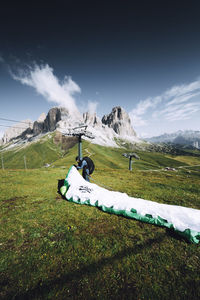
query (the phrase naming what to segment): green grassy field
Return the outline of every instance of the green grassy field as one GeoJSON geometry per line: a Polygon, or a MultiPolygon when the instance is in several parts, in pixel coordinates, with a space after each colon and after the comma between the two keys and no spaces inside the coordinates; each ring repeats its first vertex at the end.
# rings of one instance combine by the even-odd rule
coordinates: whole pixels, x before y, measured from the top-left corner
{"type": "MultiPolygon", "coordinates": [[[[200,245],[191,244],[173,233],[163,228],[118,216],[105,213],[94,207],[75,204],[64,200],[58,192],[58,181],[64,178],[69,168],[74,162],[77,151],[77,145],[64,153],[50,141],[45,141],[42,149],[36,144],[15,153],[15,160],[11,152],[4,153],[5,170],[0,170],[0,288],[0,299],[200,299],[200,245]],[[26,155],[28,169],[24,169],[22,155],[26,155]],[[45,151],[46,155],[44,159],[38,162],[37,157],[45,151]],[[50,168],[41,168],[44,163],[52,163],[50,168]],[[7,156],[13,159],[13,166],[7,156]],[[33,153],[37,153],[32,159],[33,153]]],[[[96,166],[93,178],[99,184],[118,191],[125,192],[129,195],[168,204],[180,205],[200,209],[200,158],[191,156],[177,157],[156,153],[137,151],[140,160],[134,160],[132,172],[128,171],[128,160],[122,156],[124,149],[118,149],[106,148],[84,142],[83,147],[84,155],[91,154],[96,166]],[[166,166],[176,168],[176,171],[164,171],[166,166]]]]}

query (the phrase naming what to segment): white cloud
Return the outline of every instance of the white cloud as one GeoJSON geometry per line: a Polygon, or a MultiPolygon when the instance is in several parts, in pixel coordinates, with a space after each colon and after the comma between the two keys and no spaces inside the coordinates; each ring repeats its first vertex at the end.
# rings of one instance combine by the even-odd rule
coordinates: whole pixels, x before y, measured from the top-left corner
{"type": "Polygon", "coordinates": [[[129,113],[129,116],[133,125],[135,126],[133,127],[140,127],[145,126],[149,123],[147,121],[140,116],[136,114],[132,111],[129,113]]]}
{"type": "Polygon", "coordinates": [[[87,111],[91,114],[97,113],[96,112],[98,104],[98,102],[96,102],[88,101],[88,106],[87,111]]]}
{"type": "Polygon", "coordinates": [[[200,95],[200,80],[197,80],[191,83],[179,85],[174,86],[166,91],[160,95],[156,97],[151,97],[146,99],[139,102],[133,110],[129,113],[133,126],[138,127],[148,125],[152,119],[164,119],[171,122],[173,121],[190,119],[196,112],[200,111],[200,101],[196,98],[196,103],[194,98],[200,95]],[[193,97],[193,102],[190,101],[193,97]]]}
{"type": "Polygon", "coordinates": [[[42,95],[47,101],[56,103],[57,105],[65,107],[72,113],[79,113],[75,102],[75,98],[73,97],[75,93],[80,93],[81,91],[80,87],[70,78],[72,77],[65,76],[63,82],[59,82],[58,78],[53,74],[53,70],[48,64],[41,66],[35,65],[34,68],[28,68],[28,70],[19,70],[17,75],[11,72],[12,77],[16,80],[21,82],[21,83],[32,87],[36,90],[38,94],[42,95]]]}
{"type": "Polygon", "coordinates": [[[145,100],[141,101],[137,104],[136,108],[132,110],[132,112],[139,116],[144,115],[149,108],[153,108],[156,107],[157,104],[160,103],[161,99],[159,96],[153,99],[154,98],[148,98],[145,100]]]}
{"type": "Polygon", "coordinates": [[[172,100],[167,103],[166,102],[166,106],[174,105],[175,104],[179,104],[185,102],[186,102],[190,99],[199,95],[200,95],[200,92],[196,92],[198,93],[191,93],[183,95],[173,98],[173,100],[172,100]]]}
{"type": "Polygon", "coordinates": [[[145,100],[140,101],[137,105],[129,114],[129,116],[134,127],[140,127],[147,126],[149,122],[144,118],[141,116],[145,115],[148,110],[156,107],[162,100],[163,99],[159,96],[158,96],[154,98],[148,98],[145,100]]]}
{"type": "Polygon", "coordinates": [[[172,109],[167,111],[166,109],[165,111],[165,119],[169,121],[186,120],[190,119],[194,113],[198,112],[200,109],[200,105],[197,103],[188,103],[180,107],[179,105],[172,107],[172,109]]]}
{"type": "Polygon", "coordinates": [[[200,90],[200,80],[197,80],[193,82],[188,84],[185,84],[174,86],[165,92],[164,94],[167,98],[180,96],[183,95],[190,93],[192,93],[198,90],[200,90]]]}

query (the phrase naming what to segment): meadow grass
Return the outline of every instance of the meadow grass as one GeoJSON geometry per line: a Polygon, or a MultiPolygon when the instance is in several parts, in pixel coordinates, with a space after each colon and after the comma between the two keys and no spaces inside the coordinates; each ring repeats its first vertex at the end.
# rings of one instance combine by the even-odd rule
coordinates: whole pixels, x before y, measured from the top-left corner
{"type": "MultiPolygon", "coordinates": [[[[52,168],[29,169],[25,170],[15,169],[0,170],[0,287],[0,299],[200,299],[200,250],[199,245],[189,243],[179,236],[163,228],[103,212],[94,207],[75,204],[62,198],[58,191],[59,180],[65,178],[69,168],[74,161],[77,146],[68,151],[64,157],[54,161],[52,168]]],[[[138,152],[141,159],[134,162],[132,173],[128,169],[128,160],[122,156],[124,149],[115,149],[89,144],[85,142],[83,146],[84,154],[92,153],[96,168],[92,177],[95,182],[110,189],[125,192],[131,196],[168,204],[179,205],[200,209],[200,167],[187,168],[192,166],[190,157],[178,158],[156,153],[138,152]],[[164,166],[177,167],[176,171],[163,171],[164,166]],[[186,168],[177,168],[184,165],[186,168]]]]}

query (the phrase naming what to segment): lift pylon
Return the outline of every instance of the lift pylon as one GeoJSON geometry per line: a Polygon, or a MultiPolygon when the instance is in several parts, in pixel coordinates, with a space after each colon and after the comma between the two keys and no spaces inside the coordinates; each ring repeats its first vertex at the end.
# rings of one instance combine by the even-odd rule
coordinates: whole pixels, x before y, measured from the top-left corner
{"type": "Polygon", "coordinates": [[[92,139],[96,138],[92,135],[92,133],[88,131],[87,130],[88,125],[84,125],[80,124],[80,126],[68,129],[68,131],[64,133],[63,134],[63,135],[68,136],[74,136],[78,137],[78,156],[81,161],[82,158],[82,136],[88,137],[88,138],[92,139]]]}
{"type": "Polygon", "coordinates": [[[122,155],[127,158],[129,158],[129,170],[132,171],[132,159],[133,157],[137,159],[140,159],[138,155],[135,153],[123,153],[122,155]]]}

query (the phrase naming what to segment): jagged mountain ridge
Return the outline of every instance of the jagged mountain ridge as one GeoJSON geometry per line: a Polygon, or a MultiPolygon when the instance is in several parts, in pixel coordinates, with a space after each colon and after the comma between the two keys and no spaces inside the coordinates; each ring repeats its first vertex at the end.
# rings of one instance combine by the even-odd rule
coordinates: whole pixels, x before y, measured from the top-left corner
{"type": "Polygon", "coordinates": [[[200,131],[186,130],[185,131],[179,130],[179,131],[169,134],[166,133],[162,135],[149,138],[146,138],[146,142],[147,141],[154,143],[169,143],[183,145],[188,145],[192,146],[196,148],[200,148],[200,131]]]}
{"type": "Polygon", "coordinates": [[[28,120],[24,120],[18,123],[14,126],[6,130],[2,138],[2,144],[6,144],[7,143],[11,140],[23,134],[23,132],[27,132],[28,133],[32,132],[33,126],[33,122],[31,120],[27,119],[28,120]]]}
{"type": "Polygon", "coordinates": [[[82,117],[81,115],[72,116],[66,108],[60,107],[55,107],[49,110],[48,114],[46,116],[43,114],[38,118],[39,119],[30,125],[32,126],[27,128],[18,135],[11,135],[10,140],[3,137],[3,145],[14,139],[25,139],[29,140],[34,137],[56,130],[60,131],[62,134],[66,134],[68,130],[81,124],[88,125],[87,130],[93,134],[94,138],[93,143],[110,146],[117,146],[114,138],[118,138],[126,140],[130,142],[138,142],[140,141],[137,137],[136,133],[131,125],[130,119],[128,115],[124,109],[119,106],[113,108],[111,114],[103,116],[102,120],[94,113],[85,112],[82,117]]]}
{"type": "Polygon", "coordinates": [[[129,117],[125,110],[120,107],[114,107],[109,115],[104,115],[102,119],[102,123],[106,125],[108,125],[108,127],[113,129],[116,133],[125,137],[128,136],[136,136],[136,133],[131,125],[131,122],[129,117]]]}

